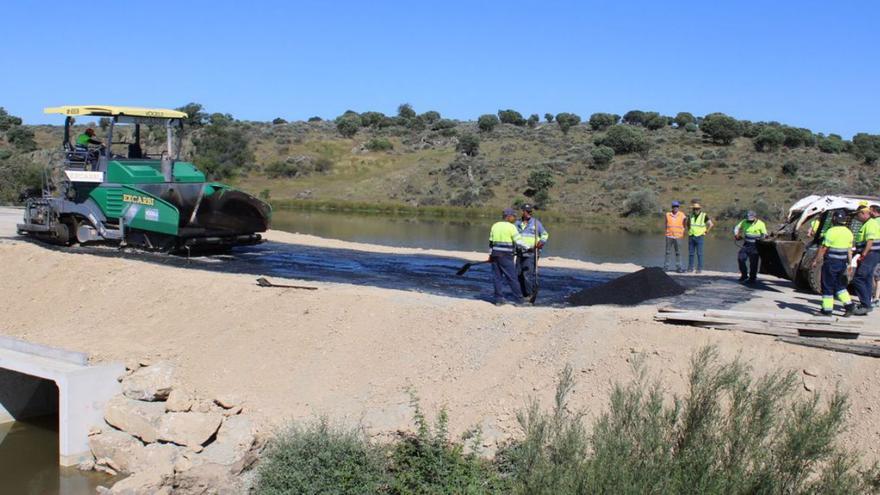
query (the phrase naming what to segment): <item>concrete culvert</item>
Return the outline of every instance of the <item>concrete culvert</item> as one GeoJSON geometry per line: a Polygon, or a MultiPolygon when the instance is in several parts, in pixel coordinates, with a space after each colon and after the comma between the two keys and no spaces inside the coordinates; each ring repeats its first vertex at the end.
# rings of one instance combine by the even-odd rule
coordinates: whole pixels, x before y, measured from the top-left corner
{"type": "Polygon", "coordinates": [[[676,282],[659,267],[649,267],[630,274],[625,275],[598,286],[582,290],[571,295],[567,299],[570,304],[576,306],[585,306],[602,304],[619,305],[635,305],[647,300],[666,297],[676,296],[684,293],[686,289],[676,282]]]}

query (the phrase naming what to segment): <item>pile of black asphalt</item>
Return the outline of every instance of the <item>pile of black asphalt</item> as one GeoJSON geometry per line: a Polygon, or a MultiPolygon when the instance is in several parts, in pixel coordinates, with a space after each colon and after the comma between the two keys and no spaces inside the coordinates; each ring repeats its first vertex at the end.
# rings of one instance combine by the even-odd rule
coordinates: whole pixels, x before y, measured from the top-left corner
{"type": "Polygon", "coordinates": [[[659,267],[649,267],[614,279],[600,285],[584,289],[568,296],[567,302],[574,306],[585,306],[605,304],[610,305],[636,305],[648,300],[682,295],[686,289],[674,280],[659,267]]]}

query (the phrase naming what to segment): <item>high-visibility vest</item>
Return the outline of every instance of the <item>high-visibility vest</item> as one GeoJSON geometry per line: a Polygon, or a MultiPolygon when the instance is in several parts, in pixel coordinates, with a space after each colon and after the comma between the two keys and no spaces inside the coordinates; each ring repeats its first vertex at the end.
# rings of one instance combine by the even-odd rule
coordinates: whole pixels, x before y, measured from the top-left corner
{"type": "Polygon", "coordinates": [[[490,230],[489,245],[492,251],[513,253],[516,245],[521,243],[521,238],[518,230],[514,224],[506,221],[499,221],[494,224],[490,230]]]}
{"type": "Polygon", "coordinates": [[[83,147],[87,147],[90,141],[91,141],[91,137],[87,134],[83,133],[78,136],[76,140],[76,146],[83,147]]]}
{"type": "Polygon", "coordinates": [[[746,244],[753,244],[764,235],[768,234],[765,223],[757,218],[755,221],[743,220],[737,224],[735,230],[744,240],[746,244]]]}
{"type": "Polygon", "coordinates": [[[521,244],[528,248],[534,247],[536,243],[535,238],[544,243],[546,243],[549,238],[549,234],[544,228],[541,222],[534,218],[532,218],[527,221],[519,221],[516,225],[521,237],[521,244]]]}
{"type": "Polygon", "coordinates": [[[666,231],[665,236],[671,238],[680,238],[684,236],[684,223],[686,216],[683,212],[679,211],[676,215],[671,212],[666,212],[666,231]]]}
{"type": "Polygon", "coordinates": [[[822,245],[827,247],[826,258],[846,260],[851,249],[852,249],[854,236],[852,232],[848,227],[839,225],[830,228],[825,233],[822,245]]]}
{"type": "Polygon", "coordinates": [[[706,212],[701,212],[696,215],[690,215],[689,220],[689,228],[688,232],[689,236],[702,236],[706,234],[707,228],[707,220],[708,218],[706,212]]]}
{"type": "Polygon", "coordinates": [[[869,240],[873,240],[871,251],[880,251],[880,221],[876,218],[870,218],[864,223],[862,225],[858,233],[855,237],[855,246],[860,249],[864,248],[869,240]]]}

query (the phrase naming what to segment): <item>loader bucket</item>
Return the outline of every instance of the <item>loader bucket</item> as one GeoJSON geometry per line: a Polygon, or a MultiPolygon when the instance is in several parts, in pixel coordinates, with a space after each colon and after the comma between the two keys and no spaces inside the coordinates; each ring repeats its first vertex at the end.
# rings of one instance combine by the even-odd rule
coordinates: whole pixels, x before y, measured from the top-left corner
{"type": "Polygon", "coordinates": [[[769,274],[792,281],[796,280],[799,268],[805,249],[804,244],[800,241],[788,241],[775,240],[771,241],[758,241],[758,248],[759,256],[761,261],[760,266],[760,272],[764,274],[769,274]]]}

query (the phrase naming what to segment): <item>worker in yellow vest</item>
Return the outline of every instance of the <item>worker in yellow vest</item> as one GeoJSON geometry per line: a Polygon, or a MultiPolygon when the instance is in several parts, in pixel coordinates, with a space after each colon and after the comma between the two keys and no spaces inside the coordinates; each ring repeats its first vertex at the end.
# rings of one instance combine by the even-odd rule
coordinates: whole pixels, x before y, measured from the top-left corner
{"type": "Polygon", "coordinates": [[[674,249],[676,270],[680,274],[684,271],[680,256],[681,242],[684,237],[686,215],[680,209],[680,201],[673,201],[671,205],[671,211],[665,214],[665,222],[664,226],[665,232],[665,251],[664,272],[669,270],[671,254],[674,249]]]}
{"type": "Polygon", "coordinates": [[[854,312],[855,308],[847,289],[848,280],[847,273],[850,268],[852,257],[852,249],[854,237],[852,231],[846,226],[847,214],[843,211],[835,211],[832,217],[833,226],[825,232],[821,246],[810,268],[815,268],[821,259],[823,263],[821,277],[822,301],[821,314],[827,316],[832,315],[835,296],[843,303],[846,317],[851,316],[854,312]]]}
{"type": "Polygon", "coordinates": [[[759,257],[757,246],[757,241],[764,238],[768,234],[765,223],[759,219],[754,211],[748,211],[746,219],[739,222],[734,229],[734,238],[737,240],[742,240],[743,244],[738,253],[738,263],[741,276],[739,280],[741,282],[755,283],[757,274],[759,257]]]}
{"type": "Polygon", "coordinates": [[[695,267],[697,273],[701,273],[703,266],[703,259],[704,241],[705,235],[709,233],[715,225],[703,210],[698,201],[694,201],[691,206],[692,210],[691,214],[686,219],[686,228],[688,232],[688,272],[693,272],[695,267]],[[696,266],[695,265],[695,256],[696,258],[696,266]]]}
{"type": "Polygon", "coordinates": [[[880,219],[874,218],[869,206],[865,205],[858,209],[856,217],[862,224],[855,238],[856,253],[860,255],[858,266],[852,282],[861,304],[855,311],[855,315],[864,316],[871,312],[873,307],[872,299],[873,293],[874,274],[880,260],[880,219]]]}
{"type": "Polygon", "coordinates": [[[503,289],[505,281],[512,292],[515,301],[520,302],[524,300],[517,276],[514,258],[515,252],[519,249],[525,249],[521,241],[521,236],[515,224],[516,214],[515,210],[508,208],[503,211],[501,220],[492,225],[489,237],[490,257],[493,269],[494,297],[494,305],[504,305],[503,289]]]}

